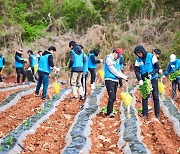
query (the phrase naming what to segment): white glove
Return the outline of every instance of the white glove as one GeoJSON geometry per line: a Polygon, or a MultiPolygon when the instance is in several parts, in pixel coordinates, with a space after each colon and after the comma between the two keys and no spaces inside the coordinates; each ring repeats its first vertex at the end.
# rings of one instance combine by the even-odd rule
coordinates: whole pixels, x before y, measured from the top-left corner
{"type": "Polygon", "coordinates": [[[162,78],[165,78],[165,75],[163,75],[162,78]]]}
{"type": "Polygon", "coordinates": [[[60,71],[60,68],[58,68],[54,66],[53,69],[58,72],[60,71]]]}
{"type": "Polygon", "coordinates": [[[28,70],[31,70],[31,67],[29,67],[28,70]]]}
{"type": "Polygon", "coordinates": [[[124,80],[126,80],[127,82],[128,78],[127,75],[126,77],[125,75],[124,80]]]}
{"type": "Polygon", "coordinates": [[[143,85],[143,80],[140,80],[139,83],[139,85],[143,85]]]}
{"type": "Polygon", "coordinates": [[[162,74],[163,72],[162,68],[161,70],[160,68],[159,73],[162,74]]]}
{"type": "Polygon", "coordinates": [[[103,63],[103,59],[100,59],[100,62],[103,63]]]}
{"type": "Polygon", "coordinates": [[[152,77],[152,75],[150,74],[148,76],[150,80],[152,77]]]}
{"type": "Polygon", "coordinates": [[[60,69],[61,68],[56,68],[56,72],[57,70],[59,73],[60,69]]]}

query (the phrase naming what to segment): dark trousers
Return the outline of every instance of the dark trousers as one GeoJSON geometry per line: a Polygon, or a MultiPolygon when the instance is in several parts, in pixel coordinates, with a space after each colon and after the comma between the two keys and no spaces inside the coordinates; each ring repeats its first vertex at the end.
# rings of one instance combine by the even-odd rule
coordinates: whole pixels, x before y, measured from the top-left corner
{"type": "Polygon", "coordinates": [[[176,79],[177,80],[172,81],[172,95],[173,99],[176,99],[177,98],[176,89],[176,88],[178,84],[178,89],[180,92],[180,80],[176,79]]]}
{"type": "MultiPolygon", "coordinates": [[[[2,78],[0,73],[0,81],[1,82],[2,82],[2,78]]],[[[2,71],[2,68],[0,68],[0,72],[2,71]]]]}
{"type": "Polygon", "coordinates": [[[17,78],[17,83],[20,83],[20,74],[24,75],[23,76],[22,78],[22,82],[25,82],[26,76],[24,69],[25,68],[16,68],[17,78]]]}
{"type": "Polygon", "coordinates": [[[46,98],[47,90],[48,90],[49,80],[49,74],[44,73],[42,72],[38,72],[39,77],[38,82],[36,88],[35,94],[39,95],[37,94],[39,94],[39,90],[40,90],[42,83],[43,85],[43,90],[42,97],[40,98],[45,99],[46,98]]]}
{"type": "Polygon", "coordinates": [[[116,95],[118,84],[118,82],[113,81],[109,80],[105,80],[105,83],[109,98],[108,97],[107,111],[107,115],[113,112],[113,106],[114,102],[116,99],[116,95]]]}
{"type": "MultiPolygon", "coordinates": [[[[159,102],[159,98],[158,83],[158,79],[152,79],[151,82],[153,90],[152,93],[154,104],[154,108],[155,116],[158,117],[159,117],[160,107],[159,102]]],[[[142,111],[143,116],[147,116],[148,114],[148,97],[144,99],[142,99],[142,103],[143,113],[142,111]]]]}
{"type": "Polygon", "coordinates": [[[89,72],[90,70],[91,77],[91,81],[90,81],[92,85],[95,81],[96,76],[95,69],[96,68],[88,68],[89,72]]]}
{"type": "MultiPolygon", "coordinates": [[[[121,78],[119,78],[119,86],[122,87],[123,85],[123,81],[122,83],[123,79],[121,78]]],[[[123,74],[123,70],[121,70],[122,72],[123,74]]]]}
{"type": "Polygon", "coordinates": [[[84,93],[85,98],[86,97],[87,89],[86,80],[87,82],[88,73],[84,74],[86,75],[83,74],[81,80],[82,85],[84,93]]]}

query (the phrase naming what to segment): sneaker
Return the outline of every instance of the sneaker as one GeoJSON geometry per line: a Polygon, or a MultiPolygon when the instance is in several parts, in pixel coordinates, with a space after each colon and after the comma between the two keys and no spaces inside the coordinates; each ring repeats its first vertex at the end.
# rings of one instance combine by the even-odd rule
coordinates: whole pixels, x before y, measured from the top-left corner
{"type": "Polygon", "coordinates": [[[84,96],[80,96],[80,100],[85,100],[85,97],[84,96]]]}
{"type": "Polygon", "coordinates": [[[115,114],[113,113],[109,113],[111,114],[106,114],[107,116],[111,118],[115,117],[115,114]]]}
{"type": "Polygon", "coordinates": [[[40,95],[35,93],[34,96],[37,97],[40,95]]]}
{"type": "Polygon", "coordinates": [[[73,96],[73,99],[78,99],[78,97],[77,96],[73,96]]]}

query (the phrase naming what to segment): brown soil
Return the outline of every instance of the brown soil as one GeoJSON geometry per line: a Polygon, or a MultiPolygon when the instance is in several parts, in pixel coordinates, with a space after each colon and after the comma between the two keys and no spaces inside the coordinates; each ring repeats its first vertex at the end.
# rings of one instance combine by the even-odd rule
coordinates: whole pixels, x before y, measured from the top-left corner
{"type": "MultiPolygon", "coordinates": [[[[34,94],[30,94],[30,95],[25,96],[20,99],[17,104],[9,108],[3,112],[0,113],[0,137],[2,137],[8,133],[16,127],[21,123],[27,118],[32,115],[38,112],[40,108],[40,107],[43,102],[40,97],[35,97],[34,94]]],[[[50,88],[48,92],[47,98],[49,98],[54,92],[53,93],[53,88],[50,88]]],[[[6,93],[5,91],[4,93],[6,93]]]]}
{"type": "MultiPolygon", "coordinates": [[[[61,101],[59,106],[57,106],[57,111],[52,115],[43,123],[40,126],[36,131],[35,134],[31,134],[27,136],[23,143],[25,150],[20,153],[34,153],[38,154],[53,153],[53,154],[60,153],[65,146],[65,137],[68,131],[74,120],[76,114],[81,111],[80,106],[85,102],[73,99],[71,94],[66,97],[64,101],[61,101]]],[[[167,117],[161,112],[160,122],[155,119],[154,110],[151,110],[147,119],[143,119],[139,114],[140,121],[142,122],[141,129],[141,134],[144,138],[143,141],[147,146],[151,150],[152,154],[163,153],[173,154],[178,153],[178,149],[180,148],[180,139],[174,132],[171,122],[169,122],[167,117]]],[[[92,119],[93,123],[91,126],[92,129],[90,137],[92,144],[91,148],[90,153],[96,154],[113,153],[123,153],[121,149],[118,148],[117,143],[119,138],[118,131],[120,127],[121,122],[120,115],[120,111],[114,118],[107,117],[100,112],[96,117],[92,119]]],[[[21,123],[23,122],[23,120],[34,114],[38,112],[42,103],[40,97],[36,97],[32,94],[21,98],[19,102],[15,105],[0,114],[0,137],[2,137],[13,129],[21,123]]],[[[119,110],[121,100],[119,95],[121,91],[125,89],[125,85],[122,89],[118,89],[117,100],[114,105],[115,109],[119,110]]],[[[100,102],[100,107],[107,105],[107,92],[105,91],[103,98],[100,102]]],[[[171,97],[171,90],[170,85],[168,80],[164,80],[166,81],[166,95],[171,97]]],[[[8,95],[15,91],[11,90],[0,94],[0,100],[2,100],[8,95]]],[[[138,90],[135,94],[137,98],[136,107],[137,108],[141,107],[141,103],[137,100],[141,100],[138,90]]],[[[54,93],[52,88],[48,92],[50,96],[54,93]]],[[[178,99],[175,103],[179,108],[180,104],[178,99]]],[[[152,102],[148,103],[154,108],[152,102]]],[[[179,96],[177,97],[180,98],[180,93],[177,92],[179,96]]],[[[88,86],[88,92],[91,90],[88,86]]],[[[136,81],[132,81],[133,83],[136,81]]]]}

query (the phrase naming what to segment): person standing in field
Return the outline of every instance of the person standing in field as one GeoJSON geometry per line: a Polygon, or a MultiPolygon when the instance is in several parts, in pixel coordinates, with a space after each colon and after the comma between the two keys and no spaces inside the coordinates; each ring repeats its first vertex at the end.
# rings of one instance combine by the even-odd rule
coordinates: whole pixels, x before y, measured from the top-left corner
{"type": "Polygon", "coordinates": [[[23,76],[22,79],[22,83],[25,82],[26,76],[24,69],[24,67],[23,63],[28,61],[22,57],[23,51],[22,49],[19,50],[17,50],[15,54],[15,65],[17,76],[17,83],[20,83],[20,74],[24,75],[23,76]]]}
{"type": "Polygon", "coordinates": [[[81,83],[81,79],[83,74],[83,67],[86,61],[85,56],[84,58],[84,53],[82,51],[81,47],[79,45],[75,45],[75,46],[70,52],[70,57],[69,68],[71,68],[71,84],[72,88],[73,98],[78,99],[78,93],[79,91],[80,99],[80,100],[84,100],[85,99],[84,97],[83,88],[81,83]]]}
{"type": "Polygon", "coordinates": [[[5,59],[1,53],[0,55],[0,82],[2,82],[2,77],[1,74],[2,76],[2,71],[5,64],[5,59]]]}
{"type": "Polygon", "coordinates": [[[34,76],[34,67],[37,63],[37,59],[35,55],[34,55],[32,50],[28,50],[27,52],[29,55],[29,62],[33,76],[34,76]]]}
{"type": "Polygon", "coordinates": [[[119,48],[115,49],[114,48],[113,53],[112,53],[106,56],[104,64],[104,75],[105,83],[109,98],[108,96],[107,112],[106,115],[110,117],[114,117],[115,116],[113,112],[113,106],[114,102],[116,99],[116,95],[118,84],[119,79],[121,78],[125,80],[129,79],[128,78],[127,76],[123,74],[121,70],[120,71],[119,63],[118,59],[121,55],[119,48]]]}
{"type": "Polygon", "coordinates": [[[57,68],[54,65],[53,59],[53,55],[56,50],[57,49],[53,46],[50,46],[48,49],[48,51],[44,51],[42,54],[42,56],[40,56],[38,66],[38,75],[39,77],[38,82],[36,87],[35,96],[38,96],[39,95],[39,91],[41,87],[42,83],[43,85],[43,90],[42,94],[41,99],[44,100],[46,99],[47,89],[48,91],[49,79],[49,75],[51,71],[51,67],[55,69],[57,68]]]}
{"type": "MultiPolygon", "coordinates": [[[[139,45],[135,47],[134,52],[137,56],[135,63],[134,70],[136,77],[139,82],[139,85],[143,85],[143,83],[145,79],[146,78],[151,80],[151,82],[153,90],[152,92],[154,104],[154,109],[156,118],[159,119],[160,117],[160,111],[159,98],[158,83],[158,79],[159,65],[157,57],[151,53],[149,53],[145,50],[143,46],[139,45]]],[[[147,118],[148,114],[148,99],[149,95],[145,98],[146,99],[142,98],[142,114],[144,118],[147,118]]]]}
{"type": "MultiPolygon", "coordinates": [[[[163,74],[162,78],[166,78],[164,77],[167,76],[169,74],[175,73],[176,71],[180,70],[180,59],[177,58],[175,54],[171,54],[170,57],[170,61],[164,73],[163,74]]],[[[172,97],[175,102],[177,99],[176,88],[178,85],[178,89],[180,92],[180,75],[176,77],[172,82],[172,97]]]]}
{"type": "Polygon", "coordinates": [[[95,89],[95,82],[96,74],[95,69],[96,71],[97,64],[101,62],[102,64],[103,60],[104,59],[97,60],[96,58],[99,54],[100,51],[97,49],[92,50],[94,51],[90,51],[90,53],[88,57],[88,70],[90,71],[91,79],[90,84],[91,82],[91,90],[95,89]]]}

